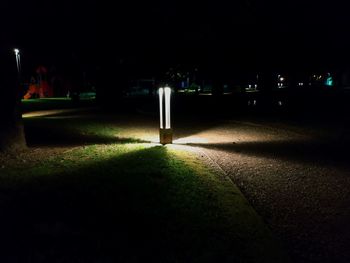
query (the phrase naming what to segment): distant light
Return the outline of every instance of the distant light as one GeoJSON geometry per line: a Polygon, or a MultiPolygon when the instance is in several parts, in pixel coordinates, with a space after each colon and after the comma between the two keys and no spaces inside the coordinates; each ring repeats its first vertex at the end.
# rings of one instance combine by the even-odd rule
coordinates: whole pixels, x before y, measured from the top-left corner
{"type": "Polygon", "coordinates": [[[278,105],[281,106],[283,105],[282,101],[278,101],[278,105]]]}
{"type": "Polygon", "coordinates": [[[325,85],[328,86],[333,86],[333,79],[331,76],[327,78],[325,85]]]}
{"type": "Polygon", "coordinates": [[[254,107],[255,105],[256,107],[257,102],[255,99],[253,102],[254,107]]]}
{"type": "Polygon", "coordinates": [[[284,77],[280,77],[280,81],[284,81],[286,79],[284,77]]]}
{"type": "Polygon", "coordinates": [[[20,75],[21,69],[20,54],[20,53],[19,49],[16,48],[14,49],[16,61],[17,66],[17,70],[20,75]]]}
{"type": "Polygon", "coordinates": [[[253,86],[252,85],[248,85],[249,89],[253,86]]]}
{"type": "Polygon", "coordinates": [[[259,87],[257,86],[259,85],[255,84],[255,88],[259,87]]]}

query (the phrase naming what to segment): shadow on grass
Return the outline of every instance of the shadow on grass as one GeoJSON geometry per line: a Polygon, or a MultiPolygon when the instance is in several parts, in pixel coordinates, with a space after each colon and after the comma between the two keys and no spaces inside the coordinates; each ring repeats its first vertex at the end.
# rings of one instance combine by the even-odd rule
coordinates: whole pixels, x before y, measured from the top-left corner
{"type": "MultiPolygon", "coordinates": [[[[155,147],[109,157],[108,159],[83,164],[71,162],[65,163],[60,166],[54,163],[29,171],[2,176],[0,208],[2,212],[0,219],[1,245],[4,252],[0,256],[3,262],[222,262],[254,262],[256,255],[247,248],[259,239],[256,237],[264,233],[248,224],[251,218],[241,210],[237,211],[237,216],[226,221],[209,184],[194,174],[192,170],[170,156],[165,147],[155,147]]],[[[263,250],[258,253],[269,253],[263,250]]]]}
{"type": "Polygon", "coordinates": [[[331,143],[322,143],[310,140],[312,141],[262,141],[250,142],[228,143],[213,143],[203,144],[199,143],[189,144],[188,145],[201,147],[211,149],[219,150],[227,152],[238,153],[252,156],[279,159],[289,161],[294,161],[302,163],[348,163],[349,157],[347,153],[349,148],[349,144],[331,143]]]}
{"type": "Polygon", "coordinates": [[[48,99],[38,99],[22,100],[22,106],[21,104],[22,112],[27,113],[33,111],[39,111],[57,109],[70,109],[74,108],[74,109],[86,107],[92,107],[96,106],[96,101],[92,99],[80,100],[79,103],[74,103],[71,99],[65,98],[52,98],[48,99]]]}
{"type": "Polygon", "coordinates": [[[68,119],[57,119],[35,118],[36,119],[25,120],[25,132],[27,143],[29,147],[38,146],[53,146],[60,147],[98,144],[135,143],[147,143],[150,141],[147,141],[135,138],[130,138],[118,137],[118,130],[103,122],[98,122],[98,120],[90,118],[68,119]]]}

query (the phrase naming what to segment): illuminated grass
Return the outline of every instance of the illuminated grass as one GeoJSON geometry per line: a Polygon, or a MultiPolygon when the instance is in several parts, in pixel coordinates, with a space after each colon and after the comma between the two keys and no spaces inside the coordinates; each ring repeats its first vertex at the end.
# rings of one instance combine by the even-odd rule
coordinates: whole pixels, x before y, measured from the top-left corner
{"type": "Polygon", "coordinates": [[[68,150],[35,163],[22,162],[0,169],[0,208],[2,212],[0,219],[0,242],[4,252],[0,256],[1,262],[90,262],[288,262],[288,258],[283,254],[273,239],[269,231],[235,186],[209,169],[193,154],[170,147],[159,146],[128,137],[118,138],[119,134],[129,134],[110,122],[114,118],[98,116],[68,116],[64,115],[47,118],[28,118],[24,120],[27,138],[30,145],[47,147],[51,145],[60,146],[68,150]]]}
{"type": "Polygon", "coordinates": [[[110,121],[104,121],[98,118],[64,118],[51,117],[49,118],[34,118],[24,119],[25,129],[27,140],[29,145],[44,145],[48,146],[53,145],[60,145],[65,146],[87,144],[99,144],[103,143],[105,144],[116,143],[140,142],[140,140],[129,138],[121,138],[117,137],[121,130],[120,128],[114,125],[110,121]]]}
{"type": "Polygon", "coordinates": [[[24,112],[33,111],[46,110],[55,109],[59,109],[76,108],[77,106],[82,107],[90,107],[95,105],[95,100],[91,99],[81,99],[78,105],[73,104],[72,100],[70,98],[66,98],[62,97],[64,98],[48,98],[36,99],[22,100],[22,111],[24,112]]]}
{"type": "Polygon", "coordinates": [[[11,240],[22,240],[24,247],[17,247],[23,256],[29,250],[34,260],[43,257],[50,261],[52,254],[57,259],[77,258],[83,261],[102,259],[107,262],[117,260],[125,261],[180,262],[222,262],[239,260],[238,262],[275,262],[285,262],[285,258],[278,249],[269,232],[236,188],[204,167],[200,161],[188,153],[149,144],[115,144],[113,145],[95,145],[82,148],[52,158],[38,166],[26,169],[21,168],[1,171],[2,188],[6,189],[6,199],[0,205],[3,212],[1,231],[6,234],[2,237],[11,240]]]}

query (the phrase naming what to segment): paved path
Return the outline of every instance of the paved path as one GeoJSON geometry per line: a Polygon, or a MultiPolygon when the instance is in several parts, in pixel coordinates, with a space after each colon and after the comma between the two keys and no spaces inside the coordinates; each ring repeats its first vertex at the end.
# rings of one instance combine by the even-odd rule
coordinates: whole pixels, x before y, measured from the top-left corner
{"type": "Polygon", "coordinates": [[[310,130],[284,125],[267,125],[245,122],[228,121],[218,125],[208,125],[209,128],[190,135],[186,132],[182,135],[179,129],[177,143],[184,143],[198,147],[222,168],[238,186],[257,211],[265,220],[290,253],[295,262],[350,262],[350,166],[347,145],[337,129],[328,131],[310,130]]]}

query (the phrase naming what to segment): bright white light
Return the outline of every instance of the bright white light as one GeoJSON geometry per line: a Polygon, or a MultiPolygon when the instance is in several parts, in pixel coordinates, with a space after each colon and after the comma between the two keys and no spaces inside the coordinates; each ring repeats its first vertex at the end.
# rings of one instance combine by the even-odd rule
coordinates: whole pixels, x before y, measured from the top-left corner
{"type": "Polygon", "coordinates": [[[204,144],[208,143],[208,138],[204,138],[199,136],[188,136],[190,137],[181,138],[174,141],[175,144],[204,144]]]}
{"type": "Polygon", "coordinates": [[[20,52],[19,49],[15,48],[17,49],[14,49],[16,60],[17,68],[19,74],[21,70],[20,56],[20,52]]]}
{"type": "Polygon", "coordinates": [[[160,113],[160,127],[162,130],[164,126],[163,123],[163,98],[164,88],[160,88],[159,91],[159,97],[160,113]]]}
{"type": "Polygon", "coordinates": [[[280,77],[280,81],[284,81],[285,80],[284,77],[280,77]]]}
{"type": "Polygon", "coordinates": [[[160,128],[163,129],[170,129],[171,127],[171,122],[170,115],[171,117],[170,109],[171,89],[172,88],[166,87],[164,88],[160,88],[159,91],[159,95],[160,115],[160,128]],[[165,128],[164,126],[165,123],[165,128]],[[165,109],[165,113],[164,111],[165,109]]]}
{"type": "Polygon", "coordinates": [[[169,87],[165,87],[164,89],[165,95],[165,106],[166,120],[165,118],[166,123],[166,127],[164,128],[169,129],[171,128],[170,115],[170,105],[171,89],[169,87]]]}

